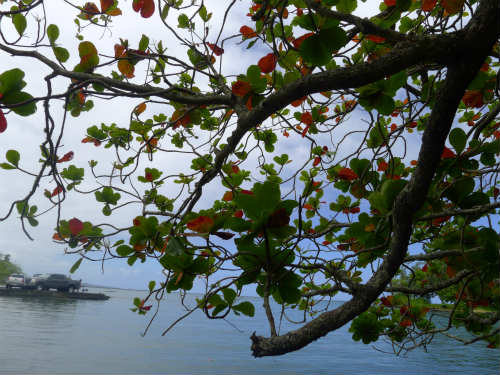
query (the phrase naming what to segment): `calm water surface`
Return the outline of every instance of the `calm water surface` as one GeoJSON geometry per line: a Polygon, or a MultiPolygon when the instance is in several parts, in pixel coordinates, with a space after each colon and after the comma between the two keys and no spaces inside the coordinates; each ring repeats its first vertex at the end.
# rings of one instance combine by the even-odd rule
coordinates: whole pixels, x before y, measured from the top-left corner
{"type": "MultiPolygon", "coordinates": [[[[436,338],[427,353],[421,350],[412,351],[405,358],[382,353],[369,346],[353,341],[347,326],[315,342],[301,351],[274,358],[253,358],[250,353],[250,336],[254,331],[266,335],[268,327],[258,301],[256,305],[257,311],[254,319],[232,315],[227,322],[218,320],[209,321],[199,313],[194,313],[162,338],[161,333],[171,322],[182,314],[182,309],[174,298],[162,304],[159,314],[145,337],[140,336],[149,320],[130,311],[133,297],[143,296],[144,292],[113,290],[103,290],[112,297],[107,301],[71,301],[9,297],[0,297],[0,373],[162,373],[189,374],[193,373],[234,374],[286,373],[331,374],[499,374],[499,351],[485,348],[485,344],[474,344],[469,346],[449,345],[447,339],[442,337],[436,338]]],[[[387,345],[377,343],[377,348],[390,349],[387,345]]]]}

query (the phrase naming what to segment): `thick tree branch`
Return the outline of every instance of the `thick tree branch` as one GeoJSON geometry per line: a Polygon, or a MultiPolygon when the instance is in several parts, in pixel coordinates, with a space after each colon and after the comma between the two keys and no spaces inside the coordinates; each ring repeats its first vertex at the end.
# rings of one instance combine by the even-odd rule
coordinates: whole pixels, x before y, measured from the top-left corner
{"type": "Polygon", "coordinates": [[[413,288],[400,286],[388,287],[384,290],[387,292],[394,293],[403,293],[407,294],[420,295],[420,296],[435,292],[444,289],[457,283],[466,277],[474,273],[474,271],[466,270],[462,270],[456,274],[453,278],[447,280],[440,283],[421,288],[413,288]]]}
{"type": "Polygon", "coordinates": [[[49,67],[53,70],[53,74],[66,77],[74,80],[92,83],[100,83],[110,88],[114,88],[145,97],[149,96],[153,96],[185,104],[196,105],[232,105],[232,99],[230,95],[206,94],[200,94],[198,95],[185,93],[183,88],[171,87],[166,89],[142,84],[135,84],[114,79],[95,74],[69,71],[63,68],[59,65],[45,56],[35,51],[19,50],[0,44],[0,49],[14,56],[23,56],[35,58],[49,67]]]}
{"type": "Polygon", "coordinates": [[[405,34],[400,33],[391,29],[385,29],[375,24],[366,18],[361,18],[354,15],[331,10],[321,5],[321,3],[313,0],[305,0],[305,3],[310,7],[326,18],[332,18],[341,21],[343,21],[355,26],[358,30],[364,34],[374,34],[383,37],[388,41],[394,43],[407,40],[408,36],[405,34]]]}
{"type": "Polygon", "coordinates": [[[447,210],[440,212],[431,214],[417,218],[416,221],[424,221],[433,219],[447,216],[468,215],[472,215],[481,214],[500,207],[500,202],[493,203],[481,206],[477,206],[469,209],[451,210],[447,210]]]}
{"type": "Polygon", "coordinates": [[[437,259],[441,259],[446,257],[457,256],[468,255],[466,254],[471,253],[482,250],[484,249],[481,247],[475,247],[465,251],[459,250],[446,250],[431,252],[426,254],[422,254],[410,256],[406,256],[404,262],[421,261],[427,261],[437,259]]]}

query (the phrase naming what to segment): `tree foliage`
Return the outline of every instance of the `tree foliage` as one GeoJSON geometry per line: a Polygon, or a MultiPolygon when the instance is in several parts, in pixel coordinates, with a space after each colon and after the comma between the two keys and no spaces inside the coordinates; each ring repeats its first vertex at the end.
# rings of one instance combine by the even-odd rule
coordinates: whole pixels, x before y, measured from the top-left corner
{"type": "Polygon", "coordinates": [[[21,273],[22,271],[20,267],[10,261],[10,256],[8,255],[0,254],[0,282],[5,282],[6,280],[11,274],[16,273],[21,273]]]}
{"type": "Polygon", "coordinates": [[[162,24],[161,40],[151,35],[113,35],[111,26],[131,20],[121,13],[131,2],[103,0],[99,4],[68,2],[75,17],[76,41],[71,45],[60,44],[60,35],[74,30],[60,30],[42,0],[4,1],[0,2],[0,27],[13,26],[0,42],[0,51],[49,69],[45,79],[46,92],[27,92],[25,72],[14,66],[0,73],[0,132],[10,131],[18,117],[43,111],[45,139],[40,140],[40,165],[24,165],[21,140],[7,152],[1,166],[13,178],[26,172],[35,177],[25,196],[10,205],[2,220],[17,213],[28,236],[27,224],[38,225],[37,194],[45,195],[44,211],[61,206],[78,194],[86,194],[102,212],[105,223],[89,218],[58,217],[53,239],[89,260],[118,258],[132,266],[137,262],[159,262],[166,278],[149,283],[150,294],[134,301],[136,311],[144,315],[152,307],[146,303],[174,291],[189,292],[198,276],[205,284],[205,294],[192,309],[201,309],[210,319],[221,319],[231,313],[254,316],[254,306],[237,298],[246,287],[256,291],[262,298],[270,329],[270,337],[252,335],[252,354],[259,357],[292,352],[352,321],[353,339],[369,343],[388,337],[399,351],[428,343],[436,333],[448,334],[451,327],[464,326],[474,338],[453,337],[465,343],[484,341],[488,347],[498,347],[499,289],[498,175],[500,144],[499,57],[500,3],[496,0],[383,0],[378,13],[359,18],[365,3],[354,0],[249,0],[247,20],[235,28],[229,21],[237,2],[226,2],[223,11],[219,1],[132,0],[134,19],[162,24]],[[93,159],[87,162],[63,146],[72,117],[87,116],[90,126],[80,130],[82,144],[107,149],[114,162],[110,168],[93,159]],[[113,101],[127,97],[129,120],[127,124],[101,123],[93,102],[113,101]],[[435,293],[454,305],[447,327],[436,327],[430,313],[418,296],[435,293]],[[293,332],[280,333],[270,305],[272,300],[282,307],[280,320],[293,308],[303,311],[304,319],[293,332]],[[412,269],[412,283],[405,285],[391,282],[400,268],[412,269]],[[190,167],[178,172],[166,156],[180,154],[190,167]],[[327,304],[341,291],[351,299],[334,309],[327,304]],[[63,100],[66,115],[56,121],[53,103],[63,100]],[[96,30],[105,29],[102,47],[97,48],[96,30]],[[488,306],[492,312],[480,316],[476,306],[488,306]],[[212,20],[218,11],[223,13],[218,23],[212,20]],[[235,55],[247,57],[235,62],[235,55]]]}

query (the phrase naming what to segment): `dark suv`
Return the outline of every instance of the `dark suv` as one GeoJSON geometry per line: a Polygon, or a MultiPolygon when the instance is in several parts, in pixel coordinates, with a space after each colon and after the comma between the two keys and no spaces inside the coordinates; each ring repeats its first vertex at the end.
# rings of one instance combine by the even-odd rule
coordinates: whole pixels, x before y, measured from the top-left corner
{"type": "Polygon", "coordinates": [[[46,277],[41,279],[36,282],[36,287],[41,290],[56,289],[59,291],[68,292],[68,291],[72,292],[81,288],[81,280],[73,280],[62,274],[50,274],[46,277]]]}

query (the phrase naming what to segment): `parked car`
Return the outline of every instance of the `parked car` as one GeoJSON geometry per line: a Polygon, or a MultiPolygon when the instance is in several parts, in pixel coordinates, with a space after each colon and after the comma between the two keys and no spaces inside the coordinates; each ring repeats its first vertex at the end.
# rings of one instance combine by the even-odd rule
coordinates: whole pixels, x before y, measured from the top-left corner
{"type": "Polygon", "coordinates": [[[81,288],[81,280],[73,280],[66,276],[62,274],[49,274],[45,277],[41,277],[36,281],[35,286],[39,289],[44,290],[55,289],[59,291],[67,292],[68,291],[72,292],[81,288]]]}
{"type": "Polygon", "coordinates": [[[40,280],[44,279],[50,275],[48,274],[43,274],[37,273],[32,276],[30,284],[36,286],[36,285],[40,280]]]}
{"type": "Polygon", "coordinates": [[[6,288],[10,288],[15,287],[24,288],[29,285],[30,279],[26,277],[24,276],[26,275],[21,274],[12,274],[7,278],[6,283],[6,288]]]}

